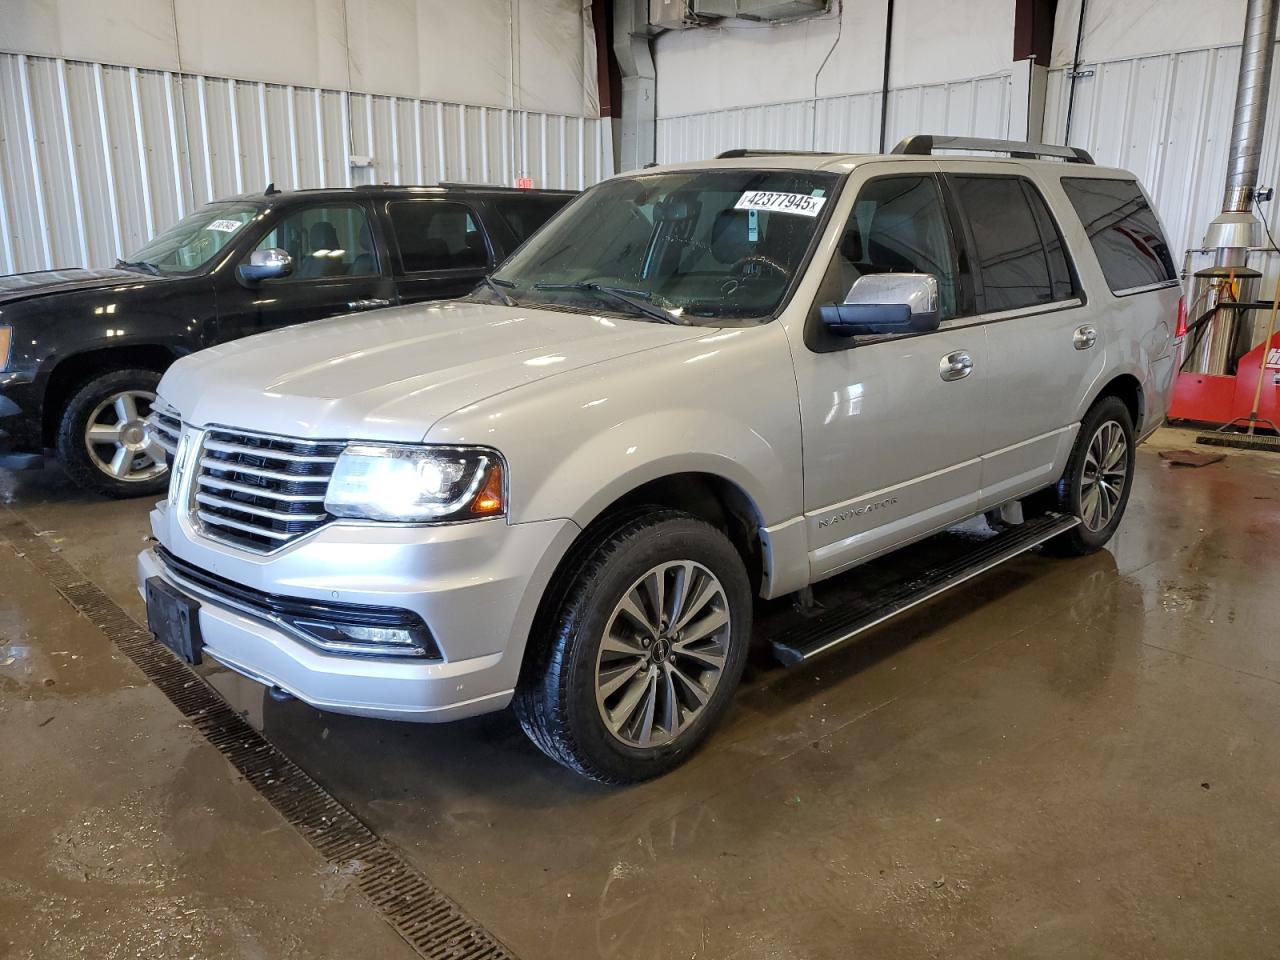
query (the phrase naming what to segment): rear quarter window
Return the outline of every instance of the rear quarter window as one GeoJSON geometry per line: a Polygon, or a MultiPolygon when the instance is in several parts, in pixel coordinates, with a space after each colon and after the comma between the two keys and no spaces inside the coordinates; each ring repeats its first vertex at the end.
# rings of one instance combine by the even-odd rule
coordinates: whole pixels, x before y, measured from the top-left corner
{"type": "Polygon", "coordinates": [[[517,245],[522,243],[534,232],[571,199],[571,197],[538,197],[507,197],[494,202],[499,214],[514,235],[517,245]]]}
{"type": "Polygon", "coordinates": [[[1062,184],[1068,198],[1081,220],[1111,292],[1121,294],[1177,280],[1177,272],[1170,251],[1155,214],[1136,181],[1098,178],[1063,178],[1062,184]]]}

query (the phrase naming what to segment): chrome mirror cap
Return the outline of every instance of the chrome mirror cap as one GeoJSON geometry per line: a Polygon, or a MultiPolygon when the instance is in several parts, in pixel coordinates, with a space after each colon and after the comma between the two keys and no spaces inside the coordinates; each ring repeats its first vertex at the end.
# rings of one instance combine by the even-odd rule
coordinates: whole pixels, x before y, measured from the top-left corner
{"type": "Polygon", "coordinates": [[[939,297],[937,279],[933,275],[921,273],[883,273],[863,275],[855,281],[845,299],[844,304],[906,304],[913,315],[937,313],[939,297]]]}
{"type": "Polygon", "coordinates": [[[829,332],[842,337],[924,334],[937,329],[940,321],[937,279],[932,275],[920,273],[866,274],[855,281],[843,303],[820,306],[821,319],[829,332]]]}
{"type": "Polygon", "coordinates": [[[293,258],[286,250],[279,248],[268,248],[254,251],[250,254],[248,262],[240,265],[237,272],[244,282],[257,282],[289,275],[293,269],[293,258]]]}

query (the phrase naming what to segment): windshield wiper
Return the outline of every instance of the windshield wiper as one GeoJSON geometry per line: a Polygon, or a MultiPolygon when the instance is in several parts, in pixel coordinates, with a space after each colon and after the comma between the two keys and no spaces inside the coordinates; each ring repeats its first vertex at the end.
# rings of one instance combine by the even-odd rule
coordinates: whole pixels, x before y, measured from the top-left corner
{"type": "Polygon", "coordinates": [[[517,301],[507,294],[503,287],[512,287],[515,285],[509,281],[496,280],[486,275],[481,282],[486,285],[498,295],[505,306],[518,306],[517,301]]]}
{"type": "Polygon", "coordinates": [[[642,291],[635,291],[601,284],[593,281],[559,282],[540,282],[533,285],[535,290],[578,290],[602,293],[617,301],[628,305],[639,312],[663,322],[679,325],[684,324],[678,315],[650,302],[652,295],[642,291]]]}
{"type": "Polygon", "coordinates": [[[129,269],[139,270],[154,276],[162,276],[162,272],[157,265],[143,261],[129,261],[121,259],[117,259],[115,266],[119,268],[123,267],[129,269]]]}

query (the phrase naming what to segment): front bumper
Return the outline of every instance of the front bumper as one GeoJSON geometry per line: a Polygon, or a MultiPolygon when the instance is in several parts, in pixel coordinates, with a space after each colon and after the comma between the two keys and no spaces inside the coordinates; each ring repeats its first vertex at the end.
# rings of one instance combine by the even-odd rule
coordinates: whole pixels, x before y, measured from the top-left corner
{"type": "Polygon", "coordinates": [[[43,465],[40,406],[35,386],[32,382],[18,379],[16,374],[0,374],[0,467],[8,469],[37,469],[43,465]]]}
{"type": "Polygon", "coordinates": [[[339,655],[319,650],[274,620],[187,581],[152,548],[137,557],[139,584],[156,575],[200,602],[199,621],[206,656],[261,683],[279,688],[319,709],[371,717],[428,722],[448,721],[504,708],[512,697],[531,624],[547,581],[578,529],[568,520],[509,525],[500,521],[421,527],[337,522],[271,556],[252,555],[218,543],[177,535],[186,524],[162,503],[152,515],[153,530],[168,550],[182,561],[250,589],[307,600],[389,606],[415,611],[428,626],[442,658],[436,659],[339,655]]]}

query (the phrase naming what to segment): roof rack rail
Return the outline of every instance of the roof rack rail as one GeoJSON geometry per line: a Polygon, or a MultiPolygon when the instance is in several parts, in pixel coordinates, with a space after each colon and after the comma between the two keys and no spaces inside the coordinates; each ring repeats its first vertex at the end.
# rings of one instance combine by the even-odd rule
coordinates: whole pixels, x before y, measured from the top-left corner
{"type": "Polygon", "coordinates": [[[450,181],[441,181],[434,186],[451,189],[464,189],[489,192],[502,192],[521,193],[538,192],[542,193],[555,192],[577,193],[570,189],[548,188],[526,188],[503,185],[450,181]]]}
{"type": "Polygon", "coordinates": [[[716,159],[730,159],[763,156],[788,156],[795,155],[818,156],[841,156],[847,154],[827,151],[796,150],[754,149],[748,148],[734,148],[717,154],[716,159]]]}
{"type": "Polygon", "coordinates": [[[891,152],[895,154],[928,156],[939,150],[956,150],[974,152],[1006,153],[1018,159],[1057,158],[1071,163],[1094,164],[1092,156],[1082,148],[997,139],[930,135],[919,134],[907,137],[900,141],[891,152]]]}

